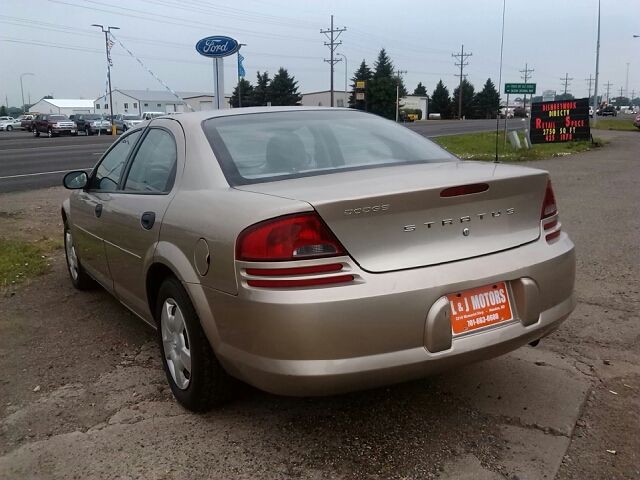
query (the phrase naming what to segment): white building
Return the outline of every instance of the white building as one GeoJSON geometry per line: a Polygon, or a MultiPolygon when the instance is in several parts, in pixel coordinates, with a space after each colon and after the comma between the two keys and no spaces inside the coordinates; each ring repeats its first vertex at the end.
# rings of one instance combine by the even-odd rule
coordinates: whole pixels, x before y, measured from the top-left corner
{"type": "MultiPolygon", "coordinates": [[[[422,110],[422,119],[426,119],[428,115],[428,96],[410,95],[400,99],[400,109],[418,109],[422,110]]],[[[306,93],[301,94],[302,98],[301,103],[302,106],[319,106],[330,107],[330,90],[306,93]]],[[[334,90],[334,107],[348,107],[348,100],[349,92],[345,95],[345,91],[334,90]]]]}
{"type": "Polygon", "coordinates": [[[64,114],[68,116],[73,114],[86,113],[93,113],[94,109],[94,104],[92,100],[76,99],[42,99],[29,108],[29,112],[46,113],[55,113],[64,114]]]}
{"type": "MultiPolygon", "coordinates": [[[[131,114],[140,115],[145,112],[191,112],[190,108],[168,91],[133,90],[114,89],[112,93],[113,103],[113,114],[131,114]]],[[[175,92],[191,106],[196,111],[213,110],[214,95],[210,93],[200,92],[175,92]]],[[[111,108],[109,104],[109,96],[107,93],[106,101],[104,95],[92,102],[96,113],[111,114],[111,108]]],[[[226,101],[226,108],[229,108],[230,95],[225,95],[226,101]]]]}
{"type": "MultiPolygon", "coordinates": [[[[306,93],[301,94],[301,106],[318,106],[331,107],[331,100],[330,90],[329,90],[306,93]]],[[[345,97],[345,91],[334,90],[334,107],[348,107],[348,93],[345,97]]]]}

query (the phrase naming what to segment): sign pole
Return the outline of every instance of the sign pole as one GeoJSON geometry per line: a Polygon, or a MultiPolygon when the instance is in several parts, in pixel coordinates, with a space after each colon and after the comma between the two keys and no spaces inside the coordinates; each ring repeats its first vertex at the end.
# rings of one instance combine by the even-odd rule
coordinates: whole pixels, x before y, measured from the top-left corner
{"type": "Polygon", "coordinates": [[[503,148],[506,148],[507,128],[508,113],[509,107],[509,93],[507,93],[507,98],[506,102],[505,115],[504,134],[504,143],[503,148]]]}
{"type": "Polygon", "coordinates": [[[224,109],[224,64],[223,57],[215,57],[213,60],[214,88],[214,109],[224,109]]]}

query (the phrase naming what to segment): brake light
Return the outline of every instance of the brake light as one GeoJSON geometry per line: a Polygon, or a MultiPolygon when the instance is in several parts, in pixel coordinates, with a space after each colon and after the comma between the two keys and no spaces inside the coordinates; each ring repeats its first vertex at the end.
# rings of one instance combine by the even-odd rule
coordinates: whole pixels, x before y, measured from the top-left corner
{"type": "Polygon", "coordinates": [[[441,191],[440,196],[445,198],[472,194],[479,193],[489,190],[489,185],[485,183],[481,183],[479,184],[475,184],[465,185],[453,187],[448,188],[441,191]]]}
{"type": "Polygon", "coordinates": [[[550,178],[547,183],[544,199],[541,212],[541,219],[544,219],[554,215],[557,213],[557,208],[555,198],[550,178]]]}
{"type": "Polygon", "coordinates": [[[331,257],[344,254],[344,250],[338,241],[315,213],[306,213],[287,216],[269,220],[251,226],[240,233],[236,243],[236,259],[244,261],[288,261],[302,259],[331,257]]]}

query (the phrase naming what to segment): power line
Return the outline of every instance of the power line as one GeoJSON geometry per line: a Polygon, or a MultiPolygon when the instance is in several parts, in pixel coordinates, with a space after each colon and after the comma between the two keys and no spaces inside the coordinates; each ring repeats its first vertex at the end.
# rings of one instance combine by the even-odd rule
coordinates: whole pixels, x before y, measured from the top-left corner
{"type": "Polygon", "coordinates": [[[592,79],[592,77],[591,73],[589,79],[586,79],[584,80],[588,82],[588,98],[590,99],[591,97],[592,83],[593,85],[594,79],[592,79]]]}
{"type": "Polygon", "coordinates": [[[610,89],[613,84],[609,83],[611,82],[609,80],[608,82],[605,86],[607,90],[606,94],[607,96],[607,103],[609,103],[609,97],[610,89]]]}
{"type": "MultiPolygon", "coordinates": [[[[528,69],[528,63],[525,64],[525,69],[519,72],[524,74],[520,77],[524,80],[525,85],[531,77],[531,73],[535,71],[534,69],[528,69]]],[[[524,94],[524,100],[523,107],[526,112],[526,94],[524,94]]]]}
{"type": "Polygon", "coordinates": [[[342,59],[334,60],[334,53],[337,47],[343,43],[336,41],[342,32],[346,31],[346,27],[340,28],[334,28],[334,16],[331,14],[331,22],[330,29],[326,30],[320,30],[320,33],[325,34],[330,41],[323,44],[329,47],[330,51],[330,59],[323,61],[330,64],[330,106],[334,107],[334,67],[337,62],[342,61],[342,59]]]}
{"type": "Polygon", "coordinates": [[[467,77],[463,73],[464,67],[468,65],[468,62],[465,63],[465,60],[469,57],[473,55],[472,53],[464,54],[464,45],[462,45],[461,54],[452,54],[452,57],[456,58],[460,63],[456,62],[455,65],[460,67],[460,74],[454,75],[460,77],[459,92],[459,97],[458,116],[461,121],[462,118],[462,86],[464,77],[467,77]]]}
{"type": "Polygon", "coordinates": [[[568,87],[570,84],[570,80],[573,80],[573,78],[569,78],[567,73],[564,78],[561,78],[564,88],[564,92],[565,96],[569,91],[568,92],[568,87]]]}

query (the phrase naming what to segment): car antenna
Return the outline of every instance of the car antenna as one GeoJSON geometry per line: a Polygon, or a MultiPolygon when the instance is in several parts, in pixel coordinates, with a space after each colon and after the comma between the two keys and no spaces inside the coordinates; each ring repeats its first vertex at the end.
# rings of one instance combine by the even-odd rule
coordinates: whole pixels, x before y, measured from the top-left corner
{"type": "MultiPolygon", "coordinates": [[[[500,69],[498,86],[498,90],[500,91],[502,83],[501,79],[502,75],[503,51],[504,41],[505,13],[506,7],[506,0],[503,0],[502,25],[501,47],[500,60],[500,69]]],[[[496,113],[496,123],[495,146],[495,156],[494,163],[499,163],[498,156],[498,144],[500,111],[500,105],[498,105],[498,110],[496,113]]],[[[507,121],[508,109],[508,103],[505,109],[505,122],[507,121]]]]}

